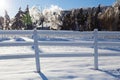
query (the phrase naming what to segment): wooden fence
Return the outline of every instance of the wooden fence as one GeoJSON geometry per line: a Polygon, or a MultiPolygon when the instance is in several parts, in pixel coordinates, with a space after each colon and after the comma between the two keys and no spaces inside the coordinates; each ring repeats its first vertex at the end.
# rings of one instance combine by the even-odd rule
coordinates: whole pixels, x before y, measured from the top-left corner
{"type": "Polygon", "coordinates": [[[0,32],[0,36],[1,38],[8,37],[15,37],[23,35],[29,37],[31,36],[33,40],[34,41],[27,41],[5,42],[0,42],[0,47],[5,46],[30,46],[34,45],[35,51],[35,56],[36,66],[37,72],[41,72],[40,65],[39,49],[38,46],[45,45],[43,46],[47,45],[51,45],[64,46],[64,45],[69,46],[88,46],[86,47],[93,46],[94,48],[94,67],[97,71],[98,67],[98,47],[101,46],[120,46],[120,42],[99,42],[99,38],[101,38],[105,39],[107,36],[108,40],[110,37],[110,39],[115,38],[120,39],[120,32],[115,31],[111,32],[107,31],[108,32],[104,31],[99,31],[96,29],[93,31],[87,31],[83,32],[75,31],[77,32],[73,31],[54,31],[48,30],[50,31],[40,30],[36,31],[38,30],[1,30],[0,32]],[[40,36],[41,37],[48,38],[52,38],[56,37],[59,38],[74,39],[85,38],[91,40],[89,41],[85,41],[87,42],[81,41],[83,42],[75,41],[63,41],[65,40],[61,41],[39,41],[40,36]]]}

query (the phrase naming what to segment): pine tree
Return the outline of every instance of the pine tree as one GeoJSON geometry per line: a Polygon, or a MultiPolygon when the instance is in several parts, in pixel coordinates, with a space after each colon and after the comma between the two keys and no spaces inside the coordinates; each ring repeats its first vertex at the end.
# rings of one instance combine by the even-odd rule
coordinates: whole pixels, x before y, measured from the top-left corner
{"type": "Polygon", "coordinates": [[[32,25],[32,21],[31,17],[29,13],[29,9],[28,4],[25,12],[22,18],[23,23],[26,25],[26,29],[33,29],[32,25]]]}
{"type": "Polygon", "coordinates": [[[27,14],[24,14],[22,20],[25,24],[26,25],[32,25],[31,15],[30,17],[29,13],[25,13],[27,14]]]}

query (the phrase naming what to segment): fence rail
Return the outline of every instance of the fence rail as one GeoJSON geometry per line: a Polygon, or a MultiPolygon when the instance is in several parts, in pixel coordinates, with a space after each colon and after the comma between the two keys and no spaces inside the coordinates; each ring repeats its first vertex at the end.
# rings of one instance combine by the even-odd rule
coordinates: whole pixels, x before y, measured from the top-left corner
{"type": "Polygon", "coordinates": [[[77,32],[71,31],[46,31],[42,30],[44,31],[39,30],[41,31],[33,30],[35,31],[31,30],[22,30],[24,31],[18,30],[5,30],[7,31],[1,30],[0,33],[0,37],[2,38],[12,36],[31,36],[33,39],[33,41],[28,41],[30,42],[26,41],[10,42],[0,42],[0,46],[29,46],[34,45],[35,49],[35,56],[36,66],[37,72],[40,72],[41,71],[40,68],[39,50],[38,46],[45,45],[43,46],[51,45],[68,46],[93,46],[94,48],[94,65],[95,69],[98,69],[98,47],[101,46],[120,46],[120,42],[99,42],[98,38],[105,38],[103,39],[108,38],[109,39],[113,38],[117,38],[120,39],[120,32],[114,31],[113,32],[99,31],[96,29],[94,31],[84,32],[79,32],[75,31],[77,32]],[[75,38],[73,39],[82,38],[87,38],[92,40],[90,41],[75,41],[77,42],[73,41],[39,41],[39,37],[50,38],[54,37],[61,38],[75,38]]]}

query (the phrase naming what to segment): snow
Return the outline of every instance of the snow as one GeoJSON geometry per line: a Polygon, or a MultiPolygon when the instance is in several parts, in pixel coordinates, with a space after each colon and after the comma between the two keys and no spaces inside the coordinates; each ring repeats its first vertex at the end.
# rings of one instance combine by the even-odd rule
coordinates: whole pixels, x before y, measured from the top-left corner
{"type": "Polygon", "coordinates": [[[40,9],[35,6],[33,6],[30,10],[30,15],[32,19],[32,22],[35,23],[37,22],[37,26],[40,27],[42,27],[42,25],[40,25],[42,19],[44,19],[43,25],[45,26],[43,27],[50,27],[50,29],[53,28],[51,29],[55,29],[59,30],[61,28],[58,26],[62,25],[62,21],[59,20],[62,18],[62,13],[61,12],[63,9],[56,5],[51,5],[51,6],[47,8],[47,6],[45,9],[41,10],[38,10],[40,9]]]}
{"type": "MultiPolygon", "coordinates": [[[[41,45],[39,46],[40,52],[40,64],[42,73],[36,73],[35,59],[34,56],[34,47],[32,46],[22,46],[12,47],[14,46],[6,47],[0,47],[0,80],[120,80],[120,58],[119,60],[120,54],[120,48],[119,46],[113,47],[114,46],[106,47],[99,47],[99,70],[94,70],[94,62],[93,51],[94,51],[93,47],[69,46],[64,45],[60,46],[54,45],[49,45],[45,46],[41,45]]],[[[41,38],[38,40],[43,41],[55,41],[59,42],[60,41],[64,41],[68,42],[73,41],[77,42],[78,41],[88,42],[92,40],[84,39],[85,38],[80,39],[58,38],[53,37],[51,38],[41,38]]],[[[28,41],[33,41],[32,38],[28,37],[17,37],[15,38],[2,38],[1,37],[0,42],[5,42],[28,41]]],[[[120,39],[109,40],[105,40],[99,39],[99,41],[105,42],[105,41],[109,42],[110,41],[116,42],[120,42],[120,39]]]]}

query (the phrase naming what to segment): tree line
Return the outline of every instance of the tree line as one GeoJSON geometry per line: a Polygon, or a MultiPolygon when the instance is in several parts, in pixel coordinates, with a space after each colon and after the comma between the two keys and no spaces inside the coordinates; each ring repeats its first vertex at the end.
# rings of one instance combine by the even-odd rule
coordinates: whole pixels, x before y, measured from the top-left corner
{"type": "Polygon", "coordinates": [[[116,2],[113,6],[104,6],[98,5],[97,7],[87,8],[86,9],[84,8],[68,10],[69,11],[62,10],[58,13],[59,12],[52,12],[52,13],[49,11],[44,14],[42,12],[38,12],[37,17],[36,14],[30,15],[30,11],[28,4],[27,6],[24,12],[23,10],[22,12],[21,7],[19,8],[18,12],[13,19],[10,19],[9,15],[8,15],[7,11],[5,11],[5,15],[3,18],[1,15],[0,20],[0,29],[7,30],[31,30],[38,27],[37,26],[43,25],[41,26],[43,27],[39,29],[44,29],[43,26],[44,28],[46,24],[51,23],[51,25],[48,25],[49,30],[50,29],[57,30],[66,30],[83,31],[92,31],[96,28],[100,31],[120,31],[120,4],[116,2]],[[40,19],[35,20],[34,16],[35,16],[40,19]],[[47,14],[50,13],[49,15],[47,14]],[[34,22],[33,20],[34,18],[34,22]]]}

